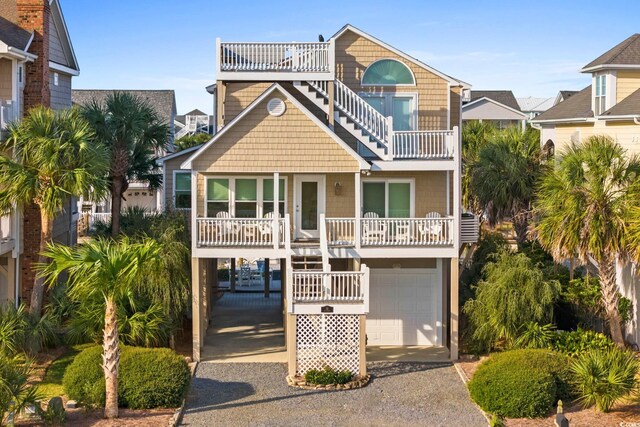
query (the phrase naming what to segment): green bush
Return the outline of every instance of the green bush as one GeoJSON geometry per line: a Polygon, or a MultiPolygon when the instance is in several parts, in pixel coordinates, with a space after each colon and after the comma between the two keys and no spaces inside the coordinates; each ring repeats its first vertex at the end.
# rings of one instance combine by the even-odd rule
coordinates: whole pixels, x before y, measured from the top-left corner
{"type": "Polygon", "coordinates": [[[564,353],[570,356],[575,356],[590,350],[608,350],[616,346],[605,334],[589,330],[579,329],[575,331],[562,331],[558,332],[553,341],[552,345],[552,349],[559,352],[564,353]]]}
{"type": "Polygon", "coordinates": [[[567,369],[568,361],[567,357],[547,350],[522,349],[492,354],[488,360],[481,364],[468,385],[472,399],[485,411],[503,417],[515,418],[524,417],[532,418],[545,416],[557,400],[569,398],[569,374],[567,369]]]}
{"type": "Polygon", "coordinates": [[[631,352],[622,350],[616,347],[606,350],[596,349],[579,354],[571,364],[572,381],[577,393],[578,400],[583,406],[587,407],[595,405],[597,409],[603,412],[608,412],[617,401],[627,396],[637,389],[638,383],[637,375],[640,371],[640,363],[631,352]]]}
{"type": "MultiPolygon", "coordinates": [[[[120,406],[135,409],[143,409],[159,407],[176,407],[180,405],[190,379],[190,371],[184,359],[170,350],[165,348],[155,349],[121,346],[121,354],[119,371],[118,394],[120,406]]],[[[93,346],[80,353],[66,371],[63,379],[66,395],[86,406],[104,406],[105,398],[105,383],[103,371],[101,367],[102,353],[102,346],[93,346]]]]}
{"type": "Polygon", "coordinates": [[[341,384],[345,384],[351,381],[354,375],[348,370],[338,371],[329,367],[326,367],[322,370],[311,369],[305,375],[305,381],[309,384],[320,385],[341,384]]]}

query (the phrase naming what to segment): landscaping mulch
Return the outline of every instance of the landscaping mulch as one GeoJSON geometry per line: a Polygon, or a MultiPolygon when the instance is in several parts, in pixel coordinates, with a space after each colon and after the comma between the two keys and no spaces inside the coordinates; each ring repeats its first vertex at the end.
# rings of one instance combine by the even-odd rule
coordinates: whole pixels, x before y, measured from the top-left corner
{"type": "MultiPolygon", "coordinates": [[[[595,426],[602,427],[618,427],[622,425],[621,423],[640,423],[640,403],[617,404],[609,413],[596,412],[594,408],[583,408],[579,405],[565,402],[564,412],[572,427],[591,427],[595,426]]],[[[545,418],[529,419],[507,419],[505,425],[508,427],[546,427],[554,425],[555,411],[545,418]]],[[[461,367],[468,378],[472,378],[479,365],[484,359],[482,360],[466,360],[456,363],[461,367]]]]}
{"type": "MultiPolygon", "coordinates": [[[[119,418],[115,420],[106,420],[103,416],[104,412],[102,409],[89,411],[82,408],[76,409],[67,409],[67,419],[64,425],[66,427],[121,427],[128,426],[153,427],[167,427],[176,409],[131,410],[127,409],[120,409],[119,414],[119,418]]],[[[21,420],[15,425],[20,426],[44,426],[43,422],[25,420],[21,420]]]]}

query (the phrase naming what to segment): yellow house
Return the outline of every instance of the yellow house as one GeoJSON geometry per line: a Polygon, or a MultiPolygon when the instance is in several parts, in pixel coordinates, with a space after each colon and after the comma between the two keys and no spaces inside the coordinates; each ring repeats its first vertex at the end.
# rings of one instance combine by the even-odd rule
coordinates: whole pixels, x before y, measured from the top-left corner
{"type": "Polygon", "coordinates": [[[216,122],[222,126],[208,143],[164,158],[165,206],[191,210],[193,269],[193,354],[196,361],[204,357],[205,337],[211,314],[210,287],[217,279],[218,260],[238,258],[280,260],[286,349],[290,375],[302,374],[308,369],[327,365],[364,374],[367,347],[383,347],[399,353],[408,346],[438,349],[450,359],[458,358],[458,267],[461,245],[477,238],[477,220],[460,212],[460,149],[461,91],[469,86],[348,24],[326,41],[304,43],[224,42],[217,40],[216,122]]]}
{"type": "MultiPolygon", "coordinates": [[[[541,143],[548,152],[565,147],[572,142],[578,142],[593,135],[607,135],[612,137],[626,149],[629,154],[640,154],[640,34],[634,34],[582,68],[581,72],[591,74],[592,84],[574,95],[559,103],[534,119],[532,123],[541,129],[541,143]]],[[[632,300],[634,308],[633,317],[626,326],[627,338],[630,342],[640,343],[640,280],[638,280],[637,266],[627,265],[619,268],[618,274],[621,293],[632,300]]]]}

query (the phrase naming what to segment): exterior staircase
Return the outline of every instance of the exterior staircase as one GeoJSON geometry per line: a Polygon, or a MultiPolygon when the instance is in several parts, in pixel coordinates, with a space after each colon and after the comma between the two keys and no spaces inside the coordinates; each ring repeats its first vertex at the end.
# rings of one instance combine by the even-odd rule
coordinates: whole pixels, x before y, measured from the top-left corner
{"type": "Polygon", "coordinates": [[[292,271],[323,271],[323,261],[321,256],[311,255],[299,255],[297,256],[292,256],[291,261],[292,271]]]}
{"type": "MultiPolygon", "coordinates": [[[[383,160],[392,160],[393,128],[391,117],[385,117],[372,107],[360,96],[338,80],[334,80],[335,93],[334,110],[334,120],[338,123],[370,151],[383,160]]],[[[295,82],[294,86],[304,95],[327,114],[330,113],[329,104],[328,81],[317,81],[315,82],[295,82]]]]}

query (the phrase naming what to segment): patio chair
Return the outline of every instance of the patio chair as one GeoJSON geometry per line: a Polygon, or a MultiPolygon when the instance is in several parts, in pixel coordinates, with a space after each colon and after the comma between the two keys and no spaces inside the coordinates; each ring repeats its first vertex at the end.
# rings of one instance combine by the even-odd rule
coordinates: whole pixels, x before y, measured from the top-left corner
{"type": "Polygon", "coordinates": [[[272,242],[273,228],[273,219],[276,218],[280,219],[280,215],[279,212],[268,212],[262,217],[265,219],[269,219],[272,221],[261,221],[258,227],[258,229],[262,237],[262,241],[267,242],[272,242]]]}
{"type": "Polygon", "coordinates": [[[440,238],[442,234],[443,228],[443,222],[439,221],[430,221],[430,219],[435,219],[442,218],[442,215],[437,212],[428,212],[425,217],[428,221],[421,222],[418,228],[420,233],[424,240],[428,242],[432,241],[433,237],[440,238]]]}
{"type": "MultiPolygon", "coordinates": [[[[238,225],[230,221],[216,221],[216,234],[223,240],[229,243],[236,238],[238,230],[238,225]]],[[[216,214],[216,219],[224,220],[233,218],[228,211],[221,211],[216,214]]]]}
{"type": "Polygon", "coordinates": [[[386,222],[382,221],[375,221],[380,218],[378,214],[374,212],[368,212],[364,214],[364,218],[362,232],[363,242],[368,243],[381,243],[385,241],[387,232],[387,226],[386,222]]]}

